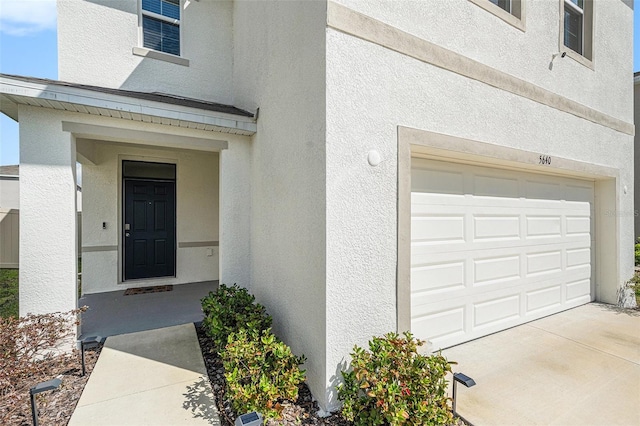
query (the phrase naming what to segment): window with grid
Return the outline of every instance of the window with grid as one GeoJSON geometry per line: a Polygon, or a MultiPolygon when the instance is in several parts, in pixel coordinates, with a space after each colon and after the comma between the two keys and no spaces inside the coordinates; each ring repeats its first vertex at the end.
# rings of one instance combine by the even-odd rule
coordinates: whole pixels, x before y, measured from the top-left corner
{"type": "Polygon", "coordinates": [[[585,22],[584,0],[564,0],[564,45],[570,49],[582,55],[584,50],[584,20],[585,22]]]}
{"type": "Polygon", "coordinates": [[[142,0],[142,21],[143,43],[144,47],[150,49],[179,56],[180,54],[180,0],[142,0]]]}

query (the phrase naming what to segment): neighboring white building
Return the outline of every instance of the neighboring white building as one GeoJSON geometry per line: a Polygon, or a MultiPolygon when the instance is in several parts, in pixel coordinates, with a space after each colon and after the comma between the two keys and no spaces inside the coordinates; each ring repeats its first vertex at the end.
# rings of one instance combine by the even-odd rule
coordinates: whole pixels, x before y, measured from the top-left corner
{"type": "MultiPolygon", "coordinates": [[[[20,234],[19,227],[20,192],[19,171],[19,165],[4,165],[0,167],[0,268],[19,268],[19,238],[20,234]]],[[[78,244],[81,244],[81,217],[82,195],[80,186],[77,186],[77,193],[78,231],[77,236],[78,244]]]]}
{"type": "Polygon", "coordinates": [[[15,165],[5,165],[0,167],[0,268],[18,268],[19,229],[19,182],[18,174],[19,166],[15,165]]]}
{"type": "MultiPolygon", "coordinates": [[[[640,136],[636,133],[634,140],[634,172],[635,180],[634,203],[635,231],[634,233],[636,242],[640,241],[640,183],[638,183],[638,179],[640,179],[640,136]]],[[[633,82],[634,104],[634,123],[640,122],[640,72],[635,72],[633,82]]]]}
{"type": "Polygon", "coordinates": [[[248,287],[273,315],[275,332],[299,354],[306,354],[308,382],[322,409],[336,409],[339,372],[354,344],[364,345],[372,335],[407,329],[443,348],[594,300],[616,304],[618,288],[633,274],[633,186],[632,1],[555,0],[293,1],[272,2],[161,0],[154,1],[66,0],[58,2],[59,82],[5,75],[0,78],[1,109],[20,123],[21,186],[21,313],[63,310],[75,307],[75,160],[83,163],[83,292],[93,293],[159,283],[176,284],[215,279],[248,287]],[[46,286],[49,298],[38,297],[46,286]]]}

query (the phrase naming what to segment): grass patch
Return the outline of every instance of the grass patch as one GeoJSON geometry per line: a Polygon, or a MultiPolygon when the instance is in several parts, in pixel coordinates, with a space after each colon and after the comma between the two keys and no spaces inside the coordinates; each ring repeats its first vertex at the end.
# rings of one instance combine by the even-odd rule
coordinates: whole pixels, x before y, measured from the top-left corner
{"type": "Polygon", "coordinates": [[[0,317],[7,318],[10,316],[18,317],[18,269],[0,269],[0,317]]]}

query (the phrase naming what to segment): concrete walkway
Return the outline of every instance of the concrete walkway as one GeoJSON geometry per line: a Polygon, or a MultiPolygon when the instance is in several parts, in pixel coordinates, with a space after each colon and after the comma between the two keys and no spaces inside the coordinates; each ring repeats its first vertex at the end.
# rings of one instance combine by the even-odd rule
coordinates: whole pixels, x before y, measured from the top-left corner
{"type": "Polygon", "coordinates": [[[69,423],[70,426],[100,425],[220,425],[218,415],[193,323],[109,337],[85,388],[69,423]]]}
{"type": "Polygon", "coordinates": [[[459,362],[452,370],[464,373],[476,380],[477,386],[470,388],[458,387],[457,412],[475,425],[640,425],[640,311],[623,311],[609,305],[589,304],[442,351],[449,360],[459,362]]]}

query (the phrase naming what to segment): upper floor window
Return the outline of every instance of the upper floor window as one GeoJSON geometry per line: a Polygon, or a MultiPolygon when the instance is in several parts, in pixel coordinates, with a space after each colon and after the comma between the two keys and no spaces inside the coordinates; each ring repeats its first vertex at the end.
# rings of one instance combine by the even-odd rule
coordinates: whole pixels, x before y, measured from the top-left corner
{"type": "Polygon", "coordinates": [[[584,0],[565,0],[564,17],[564,45],[578,53],[583,54],[583,37],[584,15],[584,0]]]}
{"type": "Polygon", "coordinates": [[[509,13],[512,13],[512,1],[510,0],[488,0],[492,3],[509,13]]]}
{"type": "Polygon", "coordinates": [[[591,61],[592,57],[593,14],[593,0],[561,0],[562,29],[561,36],[564,46],[569,49],[570,56],[577,58],[585,58],[591,61]],[[579,54],[574,56],[572,52],[579,54]]]}
{"type": "Polygon", "coordinates": [[[179,56],[180,54],[180,0],[142,0],[142,19],[143,47],[179,56]]]}
{"type": "Polygon", "coordinates": [[[525,30],[525,0],[469,0],[469,1],[491,13],[510,24],[523,31],[525,30]]]}

